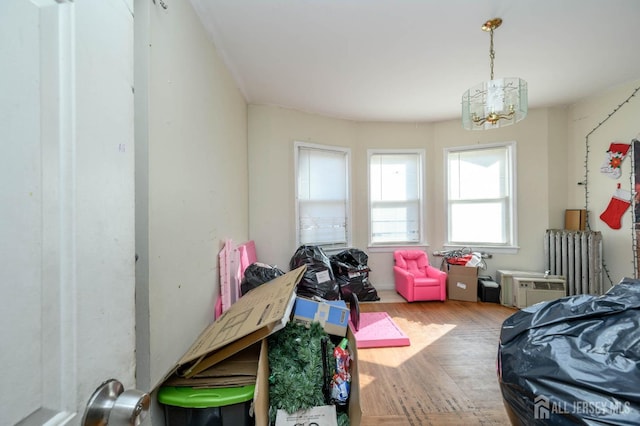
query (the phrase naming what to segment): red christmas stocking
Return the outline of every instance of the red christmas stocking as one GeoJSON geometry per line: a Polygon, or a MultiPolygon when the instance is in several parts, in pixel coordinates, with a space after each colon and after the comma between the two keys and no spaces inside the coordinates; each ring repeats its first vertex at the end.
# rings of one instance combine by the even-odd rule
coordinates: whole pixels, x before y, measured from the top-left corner
{"type": "Polygon", "coordinates": [[[630,206],[631,195],[630,191],[620,189],[620,184],[618,184],[618,188],[611,199],[605,211],[600,215],[600,219],[606,223],[611,229],[621,229],[621,220],[623,215],[630,206]]]}
{"type": "Polygon", "coordinates": [[[621,177],[621,165],[630,148],[630,144],[612,142],[608,150],[607,151],[605,160],[601,167],[601,172],[614,179],[621,177]]]}

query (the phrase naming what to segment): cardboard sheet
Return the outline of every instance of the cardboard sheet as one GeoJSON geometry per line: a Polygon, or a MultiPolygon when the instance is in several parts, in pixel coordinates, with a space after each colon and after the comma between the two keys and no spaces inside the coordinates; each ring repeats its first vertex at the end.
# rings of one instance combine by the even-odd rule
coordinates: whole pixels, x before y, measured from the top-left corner
{"type": "Polygon", "coordinates": [[[241,298],[203,332],[192,346],[178,362],[177,375],[189,378],[250,346],[284,327],[289,320],[295,301],[295,289],[306,269],[304,265],[254,289],[241,298]]]}
{"type": "Polygon", "coordinates": [[[258,367],[260,352],[260,343],[256,343],[248,348],[241,351],[235,355],[220,362],[194,375],[190,378],[186,378],[174,375],[165,381],[164,386],[187,386],[197,388],[235,387],[255,384],[258,371],[258,367]]]}

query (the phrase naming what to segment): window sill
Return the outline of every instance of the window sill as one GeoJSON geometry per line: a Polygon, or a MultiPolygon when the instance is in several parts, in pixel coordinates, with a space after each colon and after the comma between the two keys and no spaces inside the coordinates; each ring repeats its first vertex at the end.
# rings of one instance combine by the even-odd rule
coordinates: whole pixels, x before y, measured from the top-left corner
{"type": "Polygon", "coordinates": [[[417,244],[412,244],[394,245],[388,244],[390,245],[368,245],[367,249],[371,253],[380,253],[393,252],[397,250],[403,250],[420,249],[426,251],[429,245],[425,243],[421,243],[417,244]]]}
{"type": "Polygon", "coordinates": [[[519,246],[481,246],[483,245],[475,246],[467,246],[459,245],[443,244],[443,251],[453,250],[470,249],[473,253],[474,251],[495,254],[517,254],[519,250],[519,246]]]}

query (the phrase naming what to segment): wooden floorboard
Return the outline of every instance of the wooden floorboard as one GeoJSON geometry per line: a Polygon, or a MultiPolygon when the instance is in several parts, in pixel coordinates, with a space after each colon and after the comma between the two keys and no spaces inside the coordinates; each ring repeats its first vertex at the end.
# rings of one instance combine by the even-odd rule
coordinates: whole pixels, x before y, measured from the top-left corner
{"type": "Polygon", "coordinates": [[[501,324],[516,310],[493,303],[452,301],[408,303],[386,296],[380,302],[360,303],[360,312],[386,312],[410,339],[410,346],[386,348],[358,349],[358,364],[363,426],[484,425],[510,425],[509,420],[505,411],[496,375],[496,357],[501,324]]]}

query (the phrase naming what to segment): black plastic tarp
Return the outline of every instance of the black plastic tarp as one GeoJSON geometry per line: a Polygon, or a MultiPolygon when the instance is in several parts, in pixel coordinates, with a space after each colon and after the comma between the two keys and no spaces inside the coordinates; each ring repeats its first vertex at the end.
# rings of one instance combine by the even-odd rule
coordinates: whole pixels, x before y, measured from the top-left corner
{"type": "Polygon", "coordinates": [[[295,252],[290,261],[290,269],[293,270],[303,265],[307,266],[306,270],[297,286],[297,295],[310,298],[319,297],[326,300],[340,300],[339,287],[335,279],[328,256],[324,252],[321,247],[310,245],[302,245],[295,252]]]}
{"type": "Polygon", "coordinates": [[[380,300],[376,290],[369,280],[369,275],[370,269],[367,264],[368,260],[368,255],[359,249],[351,248],[340,252],[330,257],[330,261],[334,275],[339,287],[342,299],[349,300],[350,294],[355,294],[359,301],[376,301],[380,300]]]}
{"type": "Polygon", "coordinates": [[[603,296],[577,295],[537,304],[514,313],[502,325],[498,354],[498,378],[505,406],[513,425],[640,425],[640,280],[624,279],[603,296]]]}

